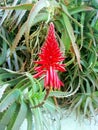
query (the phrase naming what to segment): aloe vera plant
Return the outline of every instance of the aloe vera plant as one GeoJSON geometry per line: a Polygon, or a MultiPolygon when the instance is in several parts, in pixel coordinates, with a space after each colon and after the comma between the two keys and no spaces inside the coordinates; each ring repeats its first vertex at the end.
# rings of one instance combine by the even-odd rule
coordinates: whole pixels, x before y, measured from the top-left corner
{"type": "MultiPolygon", "coordinates": [[[[1,0],[0,3],[0,68],[0,130],[15,130],[20,129],[21,125],[26,118],[27,122],[27,130],[32,130],[34,126],[36,130],[50,130],[50,127],[48,127],[48,122],[45,116],[43,115],[44,111],[49,114],[51,118],[54,114],[56,110],[60,115],[59,108],[62,107],[71,111],[75,111],[79,116],[81,113],[85,116],[93,115],[96,119],[95,115],[97,111],[98,105],[98,8],[98,4],[97,0],[65,0],[14,0],[1,0]],[[66,69],[66,72],[58,72],[60,80],[64,83],[64,87],[59,87],[59,90],[55,89],[51,89],[48,94],[47,98],[44,97],[47,95],[47,91],[44,85],[44,75],[42,75],[35,80],[34,76],[36,72],[34,68],[38,67],[35,61],[39,61],[39,54],[46,38],[48,29],[51,22],[54,24],[56,39],[62,55],[66,59],[60,60],[66,69]],[[46,125],[44,121],[44,120],[46,120],[46,125]]],[[[59,118],[54,117],[57,123],[57,128],[60,129],[60,125],[58,122],[59,118]]],[[[54,86],[55,78],[52,85],[54,86]]],[[[51,54],[56,52],[48,52],[51,54]]],[[[58,70],[60,68],[53,67],[58,70]]]]}

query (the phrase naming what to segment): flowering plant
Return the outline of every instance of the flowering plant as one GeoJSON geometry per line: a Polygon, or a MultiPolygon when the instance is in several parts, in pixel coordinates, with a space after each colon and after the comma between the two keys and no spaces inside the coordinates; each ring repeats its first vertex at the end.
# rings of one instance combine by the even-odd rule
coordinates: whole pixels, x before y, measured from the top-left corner
{"type": "Polygon", "coordinates": [[[61,62],[65,59],[64,58],[62,55],[58,46],[58,42],[57,42],[55,34],[54,25],[55,24],[51,23],[50,24],[47,36],[45,40],[45,42],[41,49],[41,53],[39,55],[40,61],[38,61],[34,62],[40,65],[37,67],[35,67],[35,69],[37,72],[38,73],[33,76],[36,78],[42,75],[43,74],[45,74],[45,78],[44,85],[46,88],[48,87],[56,89],[60,89],[61,86],[65,86],[64,85],[60,80],[58,77],[56,70],[58,70],[62,72],[64,72],[65,71],[64,64],[60,64],[59,62],[61,62]]]}
{"type": "MultiPolygon", "coordinates": [[[[51,130],[51,123],[52,125],[52,129],[60,129],[59,119],[57,115],[58,110],[63,107],[68,109],[68,111],[76,110],[78,115],[82,113],[88,116],[93,115],[95,118],[95,112],[97,112],[98,102],[98,35],[98,2],[95,0],[80,0],[78,1],[70,0],[16,0],[1,0],[0,3],[0,130],[19,130],[25,120],[27,125],[26,130],[32,130],[33,125],[35,130],[51,130]],[[65,55],[66,57],[66,67],[65,64],[65,55]]],[[[59,115],[61,114],[59,111],[59,115]]]]}

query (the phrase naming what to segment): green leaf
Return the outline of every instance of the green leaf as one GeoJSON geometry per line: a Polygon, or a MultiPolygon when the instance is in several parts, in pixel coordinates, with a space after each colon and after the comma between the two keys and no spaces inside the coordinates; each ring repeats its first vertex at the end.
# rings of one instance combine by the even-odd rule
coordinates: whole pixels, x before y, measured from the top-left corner
{"type": "MultiPolygon", "coordinates": [[[[12,13],[12,11],[6,10],[4,13],[0,23],[0,27],[2,25],[5,20],[9,15],[9,18],[12,13]]],[[[15,0],[12,5],[13,6],[15,6],[18,2],[18,0],[15,0]]]]}
{"type": "MultiPolygon", "coordinates": [[[[18,32],[14,40],[11,48],[11,52],[14,52],[15,49],[19,42],[19,41],[24,34],[26,29],[26,21],[21,27],[18,32]]],[[[44,21],[46,21],[48,18],[48,13],[46,12],[44,13],[39,13],[35,18],[32,24],[32,26],[33,26],[39,22],[44,21]]]]}
{"type": "Polygon", "coordinates": [[[91,87],[89,82],[85,77],[84,79],[86,82],[86,89],[87,93],[91,93],[91,87]]]}
{"type": "Polygon", "coordinates": [[[39,87],[37,87],[32,75],[30,73],[26,72],[26,75],[30,81],[32,86],[32,93],[35,94],[37,92],[38,88],[39,87]]]}
{"type": "Polygon", "coordinates": [[[5,128],[9,123],[15,111],[16,107],[16,103],[13,103],[4,114],[1,120],[0,121],[0,130],[4,130],[5,128]]]}
{"type": "Polygon", "coordinates": [[[32,130],[33,124],[32,116],[32,112],[30,108],[28,108],[27,115],[26,119],[27,117],[27,130],[32,130]]]}
{"type": "Polygon", "coordinates": [[[8,72],[12,74],[20,74],[20,72],[13,71],[9,69],[5,68],[0,68],[1,72],[5,72],[3,71],[8,72]]]}
{"type": "Polygon", "coordinates": [[[14,52],[15,49],[18,44],[19,41],[22,37],[25,32],[26,28],[26,21],[21,27],[18,32],[15,38],[11,48],[11,52],[14,52]]]}
{"type": "Polygon", "coordinates": [[[0,9],[7,10],[31,10],[34,5],[35,4],[18,4],[20,5],[12,6],[0,7],[0,9]]]}
{"type": "Polygon", "coordinates": [[[19,130],[20,127],[26,117],[27,113],[27,106],[23,100],[21,103],[20,109],[15,121],[11,130],[19,130]]]}
{"type": "Polygon", "coordinates": [[[87,112],[87,108],[91,99],[89,98],[91,97],[87,97],[86,102],[84,108],[84,116],[85,116],[87,112]]]}
{"type": "Polygon", "coordinates": [[[9,11],[7,9],[3,15],[2,19],[0,19],[0,27],[2,25],[9,13],[9,11]]]}
{"type": "Polygon", "coordinates": [[[82,67],[80,63],[80,53],[78,49],[76,42],[75,44],[76,40],[74,35],[73,28],[72,27],[69,19],[68,16],[67,16],[63,13],[62,13],[65,25],[67,31],[72,44],[73,49],[76,57],[77,59],[77,60],[80,70],[82,70],[82,67]]]}
{"type": "Polygon", "coordinates": [[[5,84],[1,86],[0,87],[0,99],[1,99],[4,93],[4,92],[9,85],[10,84],[5,84]]]}
{"type": "Polygon", "coordinates": [[[72,15],[78,13],[86,11],[93,11],[95,9],[89,6],[82,5],[80,6],[79,6],[69,9],[69,13],[72,15]]]}
{"type": "Polygon", "coordinates": [[[77,103],[76,103],[73,109],[73,111],[79,107],[80,107],[81,104],[83,100],[84,96],[83,94],[77,103]]]}
{"type": "Polygon", "coordinates": [[[4,85],[6,80],[6,84],[10,84],[10,86],[14,86],[15,85],[20,81],[25,78],[25,75],[20,74],[16,72],[8,70],[8,74],[7,72],[2,72],[0,75],[0,80],[2,81],[2,85],[3,83],[4,85]]]}
{"type": "Polygon", "coordinates": [[[54,91],[50,92],[49,96],[51,97],[52,96],[56,96],[54,97],[60,98],[69,97],[75,94],[78,90],[80,86],[80,83],[77,88],[72,92],[66,92],[54,91]]]}
{"type": "Polygon", "coordinates": [[[0,65],[1,65],[5,62],[7,53],[7,45],[3,40],[2,45],[3,43],[2,52],[0,55],[0,65]]]}
{"type": "Polygon", "coordinates": [[[91,0],[92,5],[97,9],[98,9],[98,1],[96,0],[91,0]]]}
{"type": "Polygon", "coordinates": [[[66,92],[62,91],[64,92],[58,91],[51,91],[49,95],[50,97],[53,96],[58,97],[56,98],[61,98],[73,96],[75,94],[76,94],[79,89],[81,84],[80,85],[81,81],[80,83],[80,77],[79,80],[75,90],[73,92],[73,88],[70,88],[72,89],[68,92],[66,92]]]}
{"type": "Polygon", "coordinates": [[[50,96],[54,96],[58,98],[63,98],[68,96],[68,93],[66,92],[55,91],[51,91],[53,92],[50,92],[49,96],[52,97],[50,96]]]}
{"type": "Polygon", "coordinates": [[[0,112],[2,112],[7,109],[10,105],[18,99],[20,95],[20,91],[17,89],[16,89],[11,92],[1,101],[0,106],[0,112]]]}
{"type": "Polygon", "coordinates": [[[95,66],[97,59],[97,54],[95,49],[93,48],[92,47],[92,51],[89,56],[89,63],[88,61],[89,67],[87,68],[93,68],[95,66]]]}
{"type": "Polygon", "coordinates": [[[15,122],[17,116],[19,112],[20,106],[20,104],[17,104],[16,109],[13,114],[11,119],[7,126],[7,130],[12,130],[12,127],[15,122]]]}
{"type": "Polygon", "coordinates": [[[64,42],[65,48],[68,52],[69,51],[71,43],[68,33],[67,33],[65,29],[62,33],[62,37],[61,37],[63,44],[64,42]]]}
{"type": "Polygon", "coordinates": [[[8,40],[6,38],[6,34],[2,34],[4,35],[0,34],[0,36],[3,40],[3,42],[10,46],[10,44],[8,40]]]}
{"type": "Polygon", "coordinates": [[[92,99],[90,97],[89,108],[90,109],[92,116],[93,114],[94,119],[96,119],[95,112],[92,102],[92,99]]]}
{"type": "MultiPolygon", "coordinates": [[[[35,130],[43,130],[43,123],[42,116],[43,118],[41,111],[41,109],[39,108],[37,108],[33,110],[34,116],[34,124],[35,130]]],[[[35,103],[38,104],[38,102],[39,101],[35,100],[35,103]]]]}
{"type": "MultiPolygon", "coordinates": [[[[68,11],[67,7],[62,4],[61,5],[61,6],[63,10],[66,15],[67,17],[68,15],[68,19],[69,18],[80,27],[83,27],[76,19],[72,17],[68,11]]],[[[70,22],[69,21],[69,23],[70,23],[70,22]]]]}
{"type": "Polygon", "coordinates": [[[26,43],[27,47],[29,47],[28,42],[30,29],[32,25],[33,21],[34,23],[35,18],[39,12],[41,10],[45,7],[48,7],[49,5],[49,1],[47,0],[41,0],[37,2],[35,6],[31,9],[30,13],[26,22],[26,28],[25,33],[26,43]]]}
{"type": "Polygon", "coordinates": [[[16,88],[20,88],[27,83],[28,83],[28,79],[26,78],[21,79],[23,80],[19,80],[21,81],[17,83],[15,87],[16,88]]]}
{"type": "Polygon", "coordinates": [[[0,80],[4,80],[8,78],[16,78],[14,77],[19,76],[11,73],[3,73],[1,74],[0,75],[0,80]]]}
{"type": "Polygon", "coordinates": [[[74,109],[75,104],[78,104],[76,103],[80,100],[80,96],[79,96],[75,97],[75,98],[71,104],[69,108],[69,111],[70,109],[72,113],[72,109],[74,109]]]}

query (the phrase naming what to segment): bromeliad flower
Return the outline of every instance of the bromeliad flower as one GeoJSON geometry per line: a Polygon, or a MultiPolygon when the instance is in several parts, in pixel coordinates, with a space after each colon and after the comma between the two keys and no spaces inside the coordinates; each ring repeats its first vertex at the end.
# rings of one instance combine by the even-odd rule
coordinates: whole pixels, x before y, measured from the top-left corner
{"type": "Polygon", "coordinates": [[[49,87],[56,89],[60,89],[60,87],[64,85],[60,80],[57,74],[57,70],[60,71],[64,72],[65,71],[64,64],[59,63],[62,62],[64,59],[64,57],[63,57],[58,45],[58,43],[56,39],[54,27],[54,25],[55,24],[51,23],[50,24],[47,37],[46,38],[45,42],[41,49],[41,53],[39,55],[40,60],[35,62],[36,63],[40,66],[35,67],[35,69],[37,72],[38,73],[34,75],[34,78],[38,78],[39,77],[43,74],[45,75],[44,85],[46,88],[49,87]]]}

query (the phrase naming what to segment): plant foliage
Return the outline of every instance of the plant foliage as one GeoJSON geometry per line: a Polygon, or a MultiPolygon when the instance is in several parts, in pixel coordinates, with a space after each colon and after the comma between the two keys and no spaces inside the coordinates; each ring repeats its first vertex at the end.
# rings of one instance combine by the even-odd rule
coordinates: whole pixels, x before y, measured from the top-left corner
{"type": "Polygon", "coordinates": [[[20,129],[22,123],[25,119],[27,122],[27,130],[30,130],[34,128],[37,130],[50,130],[48,121],[45,115],[47,112],[49,116],[48,119],[52,119],[53,115],[57,123],[59,130],[61,125],[58,122],[59,118],[53,114],[57,111],[59,112],[59,108],[57,106],[57,102],[60,107],[68,108],[69,111],[75,110],[79,116],[82,112],[86,116],[94,115],[94,118],[98,108],[98,4],[97,0],[58,0],[7,0],[1,0],[0,3],[0,130],[15,130],[20,129]],[[34,79],[33,76],[35,74],[34,67],[37,65],[33,62],[38,59],[38,54],[46,36],[50,21],[54,23],[56,32],[56,36],[60,46],[60,48],[66,58],[64,62],[66,67],[67,71],[63,73],[59,73],[60,78],[64,83],[64,87],[62,87],[60,91],[51,91],[48,96],[43,105],[35,108],[33,107],[43,102],[46,92],[43,85],[43,76],[39,79],[34,79]]]}

